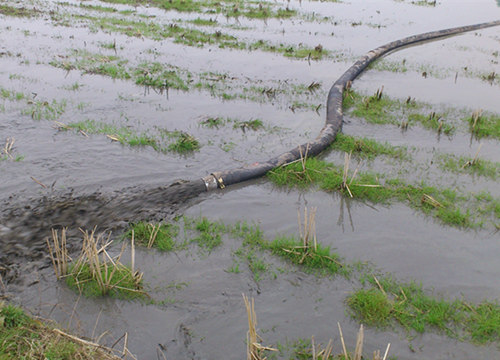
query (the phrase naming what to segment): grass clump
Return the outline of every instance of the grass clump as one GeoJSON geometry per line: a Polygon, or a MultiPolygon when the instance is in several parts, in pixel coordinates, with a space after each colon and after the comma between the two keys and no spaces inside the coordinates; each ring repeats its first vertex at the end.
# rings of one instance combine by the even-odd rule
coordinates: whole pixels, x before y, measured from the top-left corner
{"type": "Polygon", "coordinates": [[[158,151],[162,151],[164,150],[160,144],[158,139],[146,133],[139,133],[128,127],[118,127],[114,125],[89,119],[83,121],[66,124],[59,124],[59,130],[68,130],[73,129],[85,135],[94,134],[105,134],[110,140],[119,142],[123,145],[128,145],[132,147],[142,146],[149,146],[158,151]]]}
{"type": "Polygon", "coordinates": [[[389,325],[390,315],[393,310],[392,305],[385,294],[374,288],[369,289],[362,289],[358,290],[350,296],[348,297],[347,302],[348,305],[355,314],[355,316],[365,324],[369,326],[377,326],[384,327],[389,325]]]}
{"type": "Polygon", "coordinates": [[[235,129],[239,128],[244,132],[248,129],[255,131],[263,128],[264,124],[262,120],[258,119],[251,119],[253,120],[239,121],[234,121],[233,128],[235,129]]]}
{"type": "Polygon", "coordinates": [[[152,135],[145,132],[139,132],[129,127],[118,127],[114,125],[88,119],[84,121],[66,124],[57,123],[59,130],[69,130],[73,129],[87,136],[90,134],[103,134],[112,141],[116,141],[123,145],[127,145],[133,147],[144,147],[148,146],[154,149],[155,151],[164,153],[168,151],[184,154],[191,152],[198,151],[201,147],[198,141],[191,135],[182,131],[168,131],[159,127],[157,133],[152,135]]]}
{"type": "MultiPolygon", "coordinates": [[[[262,250],[267,250],[266,246],[267,242],[264,237],[262,230],[257,225],[250,225],[244,222],[240,222],[227,229],[234,236],[242,239],[242,246],[234,252],[234,255],[247,264],[248,268],[253,275],[253,279],[257,283],[262,279],[264,274],[270,270],[271,266],[264,260],[262,250]]],[[[239,269],[239,264],[234,265],[239,269]]]]}
{"type": "Polygon", "coordinates": [[[161,251],[173,251],[176,247],[175,237],[178,235],[179,229],[178,225],[162,223],[155,224],[142,221],[131,224],[129,229],[124,236],[130,239],[134,238],[136,244],[150,248],[154,247],[161,251]]]}
{"type": "Polygon", "coordinates": [[[473,158],[462,156],[458,156],[451,154],[439,154],[437,157],[437,162],[439,167],[444,170],[456,173],[465,173],[467,174],[481,176],[489,178],[493,180],[497,179],[500,174],[500,163],[488,161],[488,160],[479,159],[477,156],[473,158]]]}
{"type": "MultiPolygon", "coordinates": [[[[221,1],[205,0],[198,1],[190,0],[173,0],[169,1],[159,0],[151,0],[146,2],[153,6],[169,11],[174,10],[180,12],[194,12],[199,13],[222,14],[227,17],[245,17],[251,19],[286,18],[296,15],[296,11],[288,8],[284,8],[272,9],[277,5],[266,1],[260,1],[256,7],[256,3],[250,2],[226,0],[221,1]]],[[[106,2],[112,3],[127,4],[137,6],[137,0],[103,0],[106,2]]]]}
{"type": "Polygon", "coordinates": [[[25,99],[29,97],[22,92],[18,92],[13,90],[9,90],[0,86],[0,98],[9,100],[14,101],[20,101],[25,99]]]}
{"type": "Polygon", "coordinates": [[[472,339],[476,342],[482,344],[489,342],[498,342],[500,339],[500,307],[498,303],[488,302],[487,301],[475,306],[472,306],[464,302],[465,308],[470,310],[466,319],[466,329],[472,339]]]}
{"type": "Polygon", "coordinates": [[[314,158],[307,158],[272,170],[266,176],[278,186],[306,188],[314,186],[329,192],[337,192],[343,195],[355,198],[362,201],[385,204],[395,201],[406,203],[410,206],[438,219],[448,225],[465,228],[470,228],[481,226],[484,218],[495,212],[496,208],[491,206],[494,200],[482,199],[482,206],[484,211],[480,211],[469,203],[470,196],[460,195],[452,189],[432,187],[422,182],[414,185],[406,183],[399,179],[383,179],[382,175],[356,170],[350,173],[348,160],[343,168],[314,158]]]}
{"type": "Polygon", "coordinates": [[[9,329],[22,326],[26,324],[29,320],[29,317],[25,314],[23,310],[19,308],[9,304],[5,305],[5,302],[0,302],[0,326],[9,329]]]}
{"type": "Polygon", "coordinates": [[[249,269],[253,275],[254,281],[257,283],[262,280],[263,274],[269,269],[269,265],[260,257],[258,257],[257,251],[253,250],[249,250],[242,254],[238,254],[246,260],[249,269]]]}
{"type": "Polygon", "coordinates": [[[340,170],[338,167],[332,164],[330,164],[316,158],[309,158],[306,160],[300,161],[289,164],[285,166],[274,169],[267,174],[267,177],[274,183],[279,186],[295,187],[304,188],[311,186],[314,183],[321,184],[323,175],[327,173],[334,173],[340,170]]]}
{"type": "Polygon", "coordinates": [[[13,7],[6,4],[0,4],[0,14],[7,15],[5,16],[19,17],[23,17],[28,18],[37,16],[41,14],[42,13],[34,8],[29,9],[25,7],[13,7]]]}
{"type": "MultiPolygon", "coordinates": [[[[133,79],[137,85],[151,87],[163,90],[173,89],[186,91],[189,89],[186,81],[192,76],[188,73],[184,75],[177,67],[170,65],[157,62],[143,62],[137,66],[133,67],[127,66],[128,60],[119,57],[114,55],[104,55],[91,53],[85,50],[78,50],[74,49],[68,56],[69,60],[54,60],[49,63],[53,66],[64,69],[69,71],[74,69],[82,71],[87,74],[98,74],[110,77],[114,79],[133,79]]],[[[104,44],[116,49],[116,42],[104,44]]]]}
{"type": "Polygon", "coordinates": [[[271,250],[272,253],[286,259],[292,263],[300,266],[307,271],[314,272],[323,275],[335,275],[343,268],[339,255],[331,252],[329,247],[323,247],[319,244],[317,244],[316,248],[310,247],[305,247],[301,241],[293,237],[279,236],[272,241],[265,245],[265,248],[271,250]]]}
{"type": "Polygon", "coordinates": [[[208,252],[214,251],[213,250],[222,244],[222,235],[226,232],[226,228],[224,224],[220,222],[215,222],[211,221],[204,217],[194,220],[185,218],[185,222],[186,228],[192,230],[196,230],[199,234],[190,240],[192,242],[198,244],[199,247],[208,252]]]}
{"type": "Polygon", "coordinates": [[[52,359],[65,360],[74,359],[91,360],[95,359],[102,360],[116,360],[120,358],[112,354],[112,350],[86,340],[80,339],[73,335],[66,334],[60,330],[45,324],[41,321],[33,319],[26,314],[22,309],[10,304],[0,303],[0,359],[18,359],[22,360],[37,359],[52,359]]]}
{"type": "Polygon", "coordinates": [[[92,5],[80,3],[79,6],[79,7],[84,9],[96,11],[104,13],[114,13],[118,11],[117,9],[109,7],[105,7],[98,5],[92,5]]]}
{"type": "MultiPolygon", "coordinates": [[[[280,54],[286,57],[301,59],[318,60],[330,56],[331,52],[327,50],[320,44],[313,48],[307,47],[303,45],[274,44],[261,39],[252,43],[247,43],[238,39],[235,36],[223,33],[218,30],[214,32],[207,32],[192,28],[181,26],[175,22],[168,25],[160,25],[154,22],[136,21],[124,19],[86,16],[77,16],[81,20],[88,21],[93,24],[96,28],[124,34],[131,37],[146,37],[155,40],[162,40],[170,37],[176,43],[189,46],[200,47],[207,45],[215,45],[221,48],[225,48],[241,50],[260,50],[280,54]]],[[[280,12],[284,15],[288,12],[280,12]]]]}
{"type": "Polygon", "coordinates": [[[39,100],[28,100],[28,107],[21,112],[25,115],[29,115],[35,120],[39,120],[43,119],[48,120],[56,120],[66,111],[66,107],[67,103],[64,99],[60,101],[54,99],[52,102],[39,100]]]}
{"type": "Polygon", "coordinates": [[[175,69],[169,70],[164,65],[157,62],[152,63],[142,63],[133,72],[136,84],[158,88],[163,88],[167,89],[172,88],[187,91],[188,87],[182,78],[178,74],[175,69]]]}
{"type": "Polygon", "coordinates": [[[483,115],[483,110],[478,110],[473,113],[470,117],[466,118],[470,128],[471,133],[478,138],[489,137],[493,138],[500,139],[500,115],[496,115],[492,114],[488,116],[489,115],[483,115]]]}
{"type": "Polygon", "coordinates": [[[378,279],[374,277],[369,280],[376,287],[358,290],[348,297],[347,303],[357,318],[369,325],[374,325],[384,327],[394,320],[404,327],[407,331],[411,330],[422,333],[431,327],[445,332],[449,335],[456,335],[456,325],[460,320],[460,303],[456,301],[451,302],[441,298],[437,299],[425,293],[421,285],[414,283],[399,283],[389,277],[378,279]]]}
{"type": "Polygon", "coordinates": [[[469,336],[474,342],[481,343],[494,342],[500,340],[500,305],[486,301],[477,305],[471,305],[462,300],[449,300],[439,297],[435,297],[415,282],[401,283],[388,276],[379,279],[372,275],[361,280],[367,280],[373,287],[358,289],[348,297],[346,301],[352,312],[353,316],[369,326],[387,327],[394,322],[400,324],[407,332],[414,331],[420,334],[429,329],[433,329],[452,337],[469,336]]]}
{"type": "Polygon", "coordinates": [[[439,133],[443,133],[447,135],[451,135],[455,130],[454,126],[443,122],[442,116],[435,113],[436,112],[431,112],[428,116],[416,113],[408,115],[408,122],[417,122],[421,124],[424,128],[434,130],[439,133]]]}
{"type": "Polygon", "coordinates": [[[126,266],[120,262],[122,256],[125,249],[126,244],[123,245],[120,254],[114,258],[110,256],[107,250],[111,243],[108,236],[105,240],[103,234],[96,234],[95,228],[90,232],[82,230],[83,236],[82,250],[77,259],[69,263],[69,257],[66,248],[66,228],[61,231],[61,240],[59,242],[58,231],[52,230],[52,242],[47,239],[49,251],[57,278],[64,278],[69,287],[77,290],[82,294],[88,297],[95,297],[108,296],[127,299],[141,298],[145,295],[142,289],[142,273],[134,269],[134,247],[132,241],[132,266],[126,266]]]}
{"type": "Polygon", "coordinates": [[[201,120],[199,123],[201,126],[211,128],[218,128],[224,126],[229,120],[224,118],[218,117],[208,117],[208,118],[201,120]]]}
{"type": "Polygon", "coordinates": [[[376,124],[397,124],[397,120],[394,113],[398,106],[397,102],[383,95],[383,86],[382,89],[377,91],[373,96],[366,97],[354,96],[354,92],[347,93],[343,98],[350,98],[352,99],[347,101],[347,105],[354,108],[351,112],[352,115],[366,119],[369,123],[376,124]]]}
{"type": "Polygon", "coordinates": [[[254,50],[256,49],[268,52],[279,53],[286,57],[301,59],[305,59],[319,60],[330,55],[330,53],[328,50],[324,49],[322,45],[319,45],[314,48],[307,47],[303,45],[294,46],[281,43],[279,44],[273,44],[263,40],[259,40],[247,46],[248,50],[254,50]]]}
{"type": "Polygon", "coordinates": [[[49,64],[55,67],[61,68],[68,71],[76,69],[81,71],[86,74],[94,74],[108,76],[114,79],[130,79],[131,75],[126,67],[128,60],[123,59],[115,55],[105,55],[97,53],[92,53],[86,50],[77,49],[73,49],[68,57],[73,57],[74,61],[62,60],[52,60],[49,64]]]}
{"type": "Polygon", "coordinates": [[[317,243],[315,225],[315,220],[316,208],[309,209],[305,208],[303,220],[299,211],[298,218],[300,234],[300,241],[290,237],[280,236],[276,237],[273,241],[266,243],[263,247],[270,250],[274,254],[287,259],[291,262],[311,271],[324,275],[334,275],[343,269],[344,275],[348,275],[338,255],[330,251],[329,247],[323,247],[317,243]]]}
{"type": "Polygon", "coordinates": [[[167,150],[181,154],[191,153],[195,151],[198,151],[201,147],[198,140],[191,135],[185,132],[181,131],[174,131],[168,133],[168,137],[175,141],[168,145],[167,150]]]}
{"type": "Polygon", "coordinates": [[[188,20],[188,22],[196,25],[205,26],[213,26],[218,25],[218,21],[214,19],[210,18],[211,19],[203,19],[198,17],[198,18],[192,20],[188,20]]]}
{"type": "Polygon", "coordinates": [[[335,150],[354,154],[363,158],[372,159],[377,156],[382,155],[397,159],[406,159],[408,155],[406,147],[392,146],[386,142],[384,143],[380,143],[374,140],[366,138],[362,138],[346,135],[342,133],[338,133],[334,142],[332,143],[331,148],[335,150]]]}
{"type": "Polygon", "coordinates": [[[350,114],[357,117],[366,119],[367,122],[374,124],[386,124],[399,125],[404,131],[413,123],[418,123],[427,129],[433,130],[440,134],[452,135],[455,131],[455,127],[444,120],[444,115],[440,115],[433,111],[427,115],[417,112],[423,108],[430,108],[430,106],[425,104],[415,102],[410,96],[406,101],[402,101],[390,98],[383,94],[383,86],[372,96],[363,96],[350,88],[345,90],[343,94],[343,110],[350,110],[350,114]]]}

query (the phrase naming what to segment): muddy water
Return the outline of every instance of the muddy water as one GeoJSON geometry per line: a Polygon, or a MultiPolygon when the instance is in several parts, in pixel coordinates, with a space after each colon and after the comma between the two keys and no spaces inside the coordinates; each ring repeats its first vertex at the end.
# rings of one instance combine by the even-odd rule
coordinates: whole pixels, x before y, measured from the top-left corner
{"type": "MultiPolygon", "coordinates": [[[[440,1],[433,7],[389,0],[376,2],[354,1],[342,3],[291,1],[288,5],[302,15],[290,20],[258,20],[217,18],[220,30],[250,42],[259,39],[290,44],[319,45],[341,55],[340,60],[313,61],[288,59],[278,54],[176,45],[170,39],[159,41],[91,30],[87,24],[76,21],[70,26],[56,26],[49,16],[25,20],[2,15],[0,38],[0,86],[23,93],[35,101],[66,100],[66,111],[55,120],[67,123],[91,119],[153,133],[157,127],[189,132],[201,141],[201,151],[188,156],[158,153],[150,148],[131,148],[114,143],[103,135],[85,135],[56,129],[51,119],[33,120],[27,101],[0,100],[0,141],[15,137],[14,154],[25,157],[20,161],[0,161],[0,262],[4,296],[83,335],[111,344],[126,332],[130,351],[142,359],[156,359],[161,351],[170,359],[240,359],[245,353],[246,315],[240,293],[255,296],[259,326],[268,345],[314,336],[323,343],[333,336],[339,350],[336,322],[341,322],[347,339],[353,339],[359,325],[345,314],[344,298],[356,285],[342,278],[320,279],[300,272],[274,258],[265,258],[268,263],[288,271],[266,276],[256,284],[248,268],[237,274],[225,271],[233,265],[232,253],[241,243],[226,237],[223,246],[208,256],[195,249],[170,255],[139,250],[135,257],[152,297],[163,305],[151,305],[107,299],[84,299],[57,283],[47,258],[44,240],[52,227],[69,226],[71,249],[78,248],[78,227],[112,230],[117,239],[130,221],[170,219],[177,215],[201,216],[230,223],[243,220],[258,223],[268,237],[297,233],[296,210],[305,206],[317,206],[317,238],[336,249],[348,261],[367,261],[403,280],[413,278],[446,297],[463,297],[473,302],[500,298],[499,262],[500,236],[491,225],[476,231],[459,230],[442,225],[402,205],[371,206],[320,192],[282,191],[262,179],[211,194],[182,193],[182,185],[167,187],[178,179],[198,179],[210,173],[268,158],[316,136],[324,122],[325,110],[291,110],[294,101],[305,100],[290,94],[257,101],[247,100],[223,101],[205,91],[159,93],[136,86],[133,82],[57,69],[48,62],[65,58],[73,48],[114,56],[115,51],[102,48],[99,43],[117,41],[116,55],[128,60],[131,67],[143,61],[170,63],[196,74],[209,71],[230,74],[232,86],[286,87],[288,83],[308,86],[313,81],[321,83],[321,89],[307,97],[314,104],[323,104],[328,87],[358,56],[383,43],[416,33],[499,19],[500,8],[495,1],[440,1]],[[241,120],[262,119],[267,128],[254,132],[226,127],[207,129],[198,124],[208,116],[237,118],[241,120]],[[226,144],[235,144],[229,151],[222,150],[226,144]],[[172,291],[172,284],[184,284],[172,291]]],[[[479,108],[500,114],[499,83],[487,83],[478,74],[499,73],[500,33],[498,27],[409,48],[386,57],[385,62],[408,65],[407,73],[369,70],[354,83],[356,90],[370,95],[383,85],[385,93],[404,100],[409,96],[441,109],[450,108],[469,113],[479,108]]],[[[486,190],[498,198],[500,189],[496,181],[442,172],[430,162],[435,151],[473,156],[481,142],[481,158],[500,162],[500,149],[498,140],[471,140],[457,117],[458,133],[449,139],[415,126],[403,134],[397,127],[368,125],[361,120],[347,117],[344,132],[414,148],[412,164],[395,164],[386,159],[364,164],[364,168],[402,176],[409,181],[425,180],[434,184],[475,191],[486,190]]],[[[499,358],[498,344],[477,347],[432,333],[417,337],[409,344],[401,330],[386,331],[367,330],[367,353],[391,343],[392,353],[400,359],[499,358]]],[[[177,19],[194,19],[199,15],[161,11],[157,9],[112,5],[96,1],[87,3],[156,16],[156,21],[166,24],[177,19]]],[[[44,1],[32,5],[42,10],[85,15],[81,8],[44,1]]],[[[327,160],[341,162],[343,154],[325,153],[327,160]]]]}

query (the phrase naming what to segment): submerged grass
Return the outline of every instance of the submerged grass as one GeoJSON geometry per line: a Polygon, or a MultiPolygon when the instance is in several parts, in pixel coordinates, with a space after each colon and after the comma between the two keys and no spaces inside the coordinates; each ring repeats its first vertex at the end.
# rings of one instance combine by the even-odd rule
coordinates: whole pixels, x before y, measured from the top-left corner
{"type": "Polygon", "coordinates": [[[203,250],[209,253],[213,251],[217,247],[222,246],[222,235],[226,232],[226,228],[224,224],[220,222],[215,222],[211,221],[204,217],[197,219],[185,219],[185,224],[188,229],[196,230],[199,234],[190,240],[192,243],[196,243],[203,250]]]}
{"type": "Polygon", "coordinates": [[[489,137],[497,139],[500,139],[500,115],[490,114],[491,115],[483,114],[482,110],[475,112],[469,117],[465,119],[469,125],[471,133],[478,138],[489,137]]]}
{"type": "MultiPolygon", "coordinates": [[[[174,65],[164,63],[143,61],[136,65],[130,65],[127,60],[115,55],[105,55],[92,53],[85,50],[74,49],[62,58],[55,58],[50,62],[52,66],[67,70],[78,70],[88,74],[97,74],[123,80],[130,79],[138,85],[155,89],[161,93],[165,93],[168,99],[170,89],[183,91],[194,90],[208,91],[211,95],[226,100],[249,100],[257,102],[267,102],[271,100],[276,100],[278,96],[287,97],[290,102],[293,98],[292,110],[302,108],[316,111],[319,105],[311,103],[312,99],[318,97],[315,90],[321,86],[314,82],[308,85],[302,84],[291,84],[280,81],[273,81],[269,86],[255,85],[259,80],[242,83],[237,77],[227,73],[204,72],[194,74],[187,70],[174,65]],[[297,98],[303,99],[299,107],[297,98]]],[[[24,97],[22,93],[16,94],[15,92],[0,88],[2,97],[11,99],[18,96],[24,97]]],[[[258,128],[258,121],[248,124],[258,128]]]]}
{"type": "MultiPolygon", "coordinates": [[[[288,8],[283,8],[272,2],[264,1],[257,2],[237,0],[224,0],[220,1],[210,0],[173,0],[169,1],[159,0],[148,0],[148,4],[159,8],[168,11],[174,10],[180,12],[190,12],[216,14],[221,14],[227,17],[244,17],[252,19],[285,18],[289,18],[296,15],[296,11],[288,8]]],[[[127,4],[137,6],[137,0],[105,0],[103,2],[123,4],[127,4]]]]}
{"type": "MultiPolygon", "coordinates": [[[[409,184],[399,179],[383,179],[382,175],[366,172],[357,172],[351,176],[345,177],[343,169],[337,166],[315,158],[308,159],[277,168],[268,173],[268,178],[274,183],[279,186],[306,188],[316,186],[328,192],[337,192],[345,196],[350,196],[356,199],[373,203],[389,204],[392,200],[406,203],[410,206],[438,219],[443,223],[453,226],[465,228],[472,228],[480,226],[491,216],[495,217],[494,209],[484,205],[485,211],[480,211],[469,203],[471,195],[462,195],[451,189],[433,187],[424,183],[416,184],[409,184]]],[[[490,205],[494,202],[483,199],[485,203],[490,205]]]]}
{"type": "Polygon", "coordinates": [[[346,135],[342,133],[338,133],[334,141],[330,147],[335,150],[354,154],[362,158],[372,159],[377,156],[383,155],[394,159],[407,160],[409,157],[408,152],[406,147],[398,146],[393,146],[387,143],[381,143],[371,139],[346,135]]]}
{"type": "Polygon", "coordinates": [[[86,50],[78,49],[73,49],[63,60],[52,60],[49,64],[55,67],[61,68],[68,71],[76,69],[87,74],[96,74],[108,76],[114,79],[131,79],[130,70],[126,67],[128,60],[120,58],[116,55],[107,55],[96,53],[92,53],[86,50]]]}
{"type": "Polygon", "coordinates": [[[104,239],[104,234],[96,234],[95,228],[90,232],[82,230],[83,236],[83,240],[82,251],[78,258],[69,265],[65,279],[67,285],[71,288],[77,290],[86,297],[95,297],[108,296],[125,299],[130,299],[143,298],[145,294],[142,290],[142,278],[143,274],[134,269],[134,245],[132,241],[131,266],[127,266],[121,263],[121,258],[125,249],[126,244],[123,245],[120,254],[113,259],[106,250],[112,242],[108,238],[104,239]]]}
{"type": "Polygon", "coordinates": [[[73,129],[85,134],[103,134],[112,140],[120,143],[124,145],[135,146],[150,146],[157,151],[161,151],[162,149],[157,139],[145,133],[139,133],[128,127],[118,127],[114,125],[88,119],[83,121],[67,124],[58,128],[62,130],[66,130],[73,129]]]}
{"type": "Polygon", "coordinates": [[[455,130],[454,126],[443,122],[442,116],[435,113],[436,112],[432,112],[428,115],[424,115],[419,113],[409,114],[408,119],[409,124],[416,122],[421,124],[424,128],[437,131],[438,133],[442,132],[447,135],[451,135],[455,130]]]}
{"type": "Polygon", "coordinates": [[[287,57],[301,59],[317,60],[331,56],[331,52],[327,50],[320,44],[313,48],[308,47],[301,44],[297,45],[293,45],[281,43],[275,44],[261,39],[252,43],[248,43],[232,35],[226,34],[219,30],[212,32],[203,31],[195,28],[182,26],[177,23],[171,23],[167,25],[161,25],[156,22],[137,21],[129,19],[110,17],[95,17],[87,15],[79,15],[74,18],[84,21],[89,21],[96,29],[120,33],[132,37],[146,37],[154,40],[173,39],[174,43],[180,44],[188,46],[201,47],[208,45],[214,45],[220,48],[224,48],[240,50],[258,50],[280,54],[287,57]]]}
{"type": "Polygon", "coordinates": [[[93,270],[91,265],[87,264],[77,265],[70,266],[70,274],[66,279],[66,284],[71,288],[77,291],[83,295],[90,298],[97,297],[108,296],[123,299],[139,299],[144,297],[142,290],[141,280],[137,276],[129,267],[122,265],[115,265],[106,267],[102,266],[97,273],[93,270]],[[107,285],[101,287],[100,282],[107,282],[107,285]],[[99,281],[97,277],[102,277],[99,281]]]}
{"type": "Polygon", "coordinates": [[[0,98],[12,101],[19,101],[30,98],[27,96],[29,95],[24,94],[24,93],[13,90],[11,90],[4,88],[0,86],[0,98]]]}
{"type": "Polygon", "coordinates": [[[125,233],[124,237],[130,239],[134,238],[135,244],[149,248],[153,247],[161,251],[171,251],[179,247],[175,240],[179,232],[179,228],[177,224],[161,223],[156,224],[142,221],[131,224],[128,231],[125,233]]]}
{"type": "Polygon", "coordinates": [[[383,87],[371,96],[364,96],[351,89],[346,90],[343,95],[343,109],[355,117],[363,118],[368,122],[374,124],[388,124],[397,125],[405,130],[410,126],[417,123],[427,129],[450,135],[455,131],[455,127],[445,121],[445,114],[440,115],[433,111],[426,115],[421,112],[430,107],[425,104],[416,102],[409,97],[406,101],[402,101],[391,98],[383,94],[383,87]]]}
{"type": "Polygon", "coordinates": [[[5,4],[0,4],[0,14],[7,16],[26,18],[36,17],[37,16],[41,15],[41,12],[37,10],[33,7],[34,8],[29,9],[25,7],[15,7],[5,4]]]}
{"type": "Polygon", "coordinates": [[[188,86],[185,82],[179,75],[175,68],[170,69],[165,65],[157,62],[149,63],[144,62],[134,69],[134,75],[136,84],[158,88],[163,88],[167,89],[171,88],[181,90],[188,90],[188,86]]]}
{"type": "Polygon", "coordinates": [[[50,359],[59,360],[74,359],[91,360],[95,359],[102,360],[116,360],[121,358],[112,354],[112,350],[86,340],[80,339],[73,335],[70,335],[60,330],[37,319],[36,320],[27,315],[22,309],[12,305],[0,301],[0,359],[17,359],[21,360],[36,359],[50,359]]]}
{"type": "Polygon", "coordinates": [[[90,134],[103,134],[111,140],[118,142],[123,145],[127,145],[133,147],[144,147],[148,146],[159,152],[165,153],[170,151],[182,154],[198,151],[201,147],[197,139],[187,133],[180,131],[169,131],[164,129],[158,128],[156,133],[152,134],[148,132],[139,132],[130,127],[123,126],[119,127],[113,124],[109,124],[88,119],[83,121],[67,124],[57,123],[59,130],[69,130],[73,129],[87,136],[90,134]]]}
{"type": "Polygon", "coordinates": [[[264,244],[264,248],[269,250],[274,254],[279,256],[291,262],[292,263],[300,266],[307,271],[315,273],[318,275],[334,275],[340,273],[344,275],[348,274],[341,262],[342,261],[339,255],[331,251],[329,247],[324,247],[318,244],[316,248],[305,246],[301,241],[294,238],[295,237],[279,236],[272,241],[264,244]]]}
{"type": "Polygon", "coordinates": [[[495,180],[500,176],[500,163],[486,160],[475,157],[474,158],[449,154],[437,154],[436,159],[439,167],[443,170],[458,173],[462,173],[490,178],[490,179],[495,180]]]}
{"type": "Polygon", "coordinates": [[[41,100],[27,100],[28,107],[21,112],[25,115],[29,115],[35,120],[39,120],[43,119],[48,120],[57,120],[65,113],[66,109],[67,103],[64,99],[60,101],[54,99],[50,102],[41,100]]]}
{"type": "MultiPolygon", "coordinates": [[[[498,341],[500,337],[500,306],[495,302],[485,301],[476,305],[468,303],[464,300],[450,300],[435,296],[416,282],[399,282],[390,276],[384,275],[375,276],[371,267],[360,267],[359,280],[364,287],[355,291],[347,297],[346,302],[355,318],[370,326],[387,327],[397,323],[408,332],[422,333],[428,331],[437,331],[451,337],[483,344],[498,341]]],[[[345,264],[339,255],[316,243],[314,232],[314,216],[304,220],[304,233],[301,229],[301,239],[297,239],[292,236],[278,236],[272,240],[267,240],[258,226],[241,222],[228,226],[219,221],[211,221],[204,217],[196,218],[183,217],[185,229],[199,233],[189,240],[209,253],[222,244],[222,236],[229,235],[242,240],[242,246],[233,253],[238,259],[227,272],[237,274],[241,273],[241,261],[246,263],[256,282],[262,281],[266,273],[272,272],[273,265],[264,260],[263,252],[267,251],[282,258],[308,272],[321,276],[339,274],[350,278],[356,265],[345,264]]],[[[151,239],[153,227],[145,222],[141,227],[134,226],[138,234],[145,228],[144,244],[151,239]]]]}
{"type": "Polygon", "coordinates": [[[198,140],[191,135],[185,132],[181,131],[174,131],[167,134],[169,138],[175,140],[170,144],[169,144],[167,148],[169,151],[176,152],[180,154],[185,154],[194,152],[199,150],[201,147],[198,140]]]}
{"type": "Polygon", "coordinates": [[[500,307],[497,303],[485,302],[475,305],[469,304],[463,300],[448,300],[444,298],[432,296],[429,291],[425,291],[421,285],[414,282],[404,283],[399,282],[389,276],[378,278],[372,275],[365,278],[373,287],[358,289],[348,297],[346,301],[352,312],[352,315],[364,323],[371,326],[386,327],[395,322],[399,324],[409,332],[413,331],[420,333],[433,329],[455,338],[466,337],[478,343],[496,342],[500,340],[500,307]]]}

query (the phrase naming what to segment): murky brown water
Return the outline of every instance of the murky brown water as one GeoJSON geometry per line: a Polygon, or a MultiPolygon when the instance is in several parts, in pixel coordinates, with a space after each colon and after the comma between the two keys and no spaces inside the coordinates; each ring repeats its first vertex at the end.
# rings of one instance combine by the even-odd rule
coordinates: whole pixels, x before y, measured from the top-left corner
{"type": "MultiPolygon", "coordinates": [[[[223,246],[206,257],[196,252],[165,254],[139,250],[136,255],[137,266],[145,273],[145,281],[158,299],[174,299],[161,306],[115,300],[80,298],[57,282],[48,261],[44,240],[52,227],[69,226],[72,231],[71,244],[76,248],[78,227],[110,229],[118,238],[129,221],[171,219],[176,215],[203,216],[230,224],[243,220],[257,223],[270,238],[279,233],[297,233],[296,210],[305,206],[318,206],[316,224],[319,241],[333,247],[349,261],[368,261],[401,279],[414,279],[444,295],[479,301],[500,299],[500,234],[490,227],[472,232],[443,226],[403,205],[371,206],[319,192],[282,191],[263,178],[218,192],[189,198],[167,186],[179,179],[198,179],[212,172],[263,160],[315,137],[324,124],[325,109],[290,111],[294,96],[281,96],[264,101],[237,100],[223,101],[203,91],[155,93],[125,81],[57,69],[48,64],[76,48],[113,56],[114,51],[99,47],[99,42],[117,42],[117,55],[136,65],[144,60],[170,63],[197,73],[211,71],[231,74],[234,86],[276,87],[282,82],[307,85],[316,80],[322,87],[308,98],[313,103],[324,104],[328,88],[356,57],[381,44],[416,33],[500,19],[500,6],[493,0],[471,1],[439,1],[436,7],[416,6],[406,2],[387,0],[374,2],[354,1],[341,3],[290,1],[289,6],[305,16],[289,20],[258,20],[217,18],[223,31],[247,40],[257,39],[322,47],[344,54],[345,61],[292,60],[277,54],[178,45],[169,40],[158,41],[90,30],[86,25],[55,26],[49,18],[25,19],[0,16],[0,87],[20,91],[39,100],[66,99],[66,110],[57,120],[63,123],[92,119],[152,132],[157,126],[186,131],[201,140],[201,151],[187,156],[157,153],[150,148],[130,148],[111,141],[103,135],[84,135],[56,130],[51,120],[33,120],[25,102],[0,99],[0,142],[15,137],[14,154],[24,156],[23,161],[0,161],[0,262],[4,295],[42,316],[49,317],[93,339],[108,330],[103,340],[110,344],[127,331],[130,351],[142,359],[156,359],[160,350],[170,359],[242,359],[245,352],[246,316],[241,293],[255,296],[257,315],[266,345],[313,336],[321,343],[333,337],[339,347],[336,323],[342,323],[346,339],[354,339],[359,324],[347,317],[344,299],[355,285],[344,279],[319,279],[292,269],[274,278],[268,276],[257,284],[246,269],[239,274],[225,272],[234,263],[231,254],[240,244],[226,237],[223,246]],[[210,130],[198,124],[206,116],[263,120],[266,125],[280,130],[241,131],[228,126],[210,130]],[[171,283],[187,283],[181,290],[166,290],[171,283]],[[313,12],[326,21],[308,21],[313,12]],[[241,26],[244,30],[222,27],[229,24],[241,26]],[[222,148],[229,143],[236,144],[227,152],[222,148]],[[78,90],[67,90],[77,82],[78,90]]],[[[500,113],[500,86],[463,73],[464,66],[472,73],[499,73],[500,28],[492,28],[406,49],[388,56],[387,61],[409,65],[406,73],[369,70],[354,83],[355,90],[370,94],[383,85],[386,94],[403,99],[411,97],[440,108],[479,109],[500,113]],[[420,69],[431,69],[436,76],[422,77],[420,69]]],[[[413,163],[404,165],[380,159],[363,167],[400,175],[411,181],[417,180],[474,191],[483,190],[500,197],[499,182],[442,172],[429,163],[435,151],[474,156],[479,143],[459,128],[455,136],[438,138],[431,132],[415,126],[405,133],[393,126],[375,126],[347,117],[343,132],[412,147],[413,163]]],[[[413,339],[413,353],[402,330],[382,331],[367,329],[366,353],[391,343],[391,353],[399,359],[499,359],[498,344],[476,346],[431,333],[413,339]]],[[[198,14],[187,14],[137,7],[137,12],[155,15],[158,22],[196,18],[198,14]]],[[[482,140],[481,158],[500,162],[500,146],[497,140],[482,140]]],[[[85,10],[41,0],[30,6],[62,12],[81,12],[85,10]]],[[[342,162],[342,153],[325,153],[327,160],[342,162]]],[[[91,1],[84,3],[111,6],[121,10],[134,8],[91,1]]],[[[276,266],[286,266],[274,258],[266,259],[276,266]]]]}

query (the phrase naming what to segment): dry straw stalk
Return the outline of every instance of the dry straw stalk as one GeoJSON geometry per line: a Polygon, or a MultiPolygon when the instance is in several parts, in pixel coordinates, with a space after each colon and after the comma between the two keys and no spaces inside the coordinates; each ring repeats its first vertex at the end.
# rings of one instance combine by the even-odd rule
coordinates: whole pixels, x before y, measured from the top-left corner
{"type": "Polygon", "coordinates": [[[59,279],[67,275],[68,267],[68,260],[71,260],[68,254],[67,247],[66,232],[67,228],[62,228],[60,238],[56,229],[52,229],[52,246],[50,240],[46,237],[46,242],[49,250],[49,254],[52,262],[57,279],[59,279]]]}

